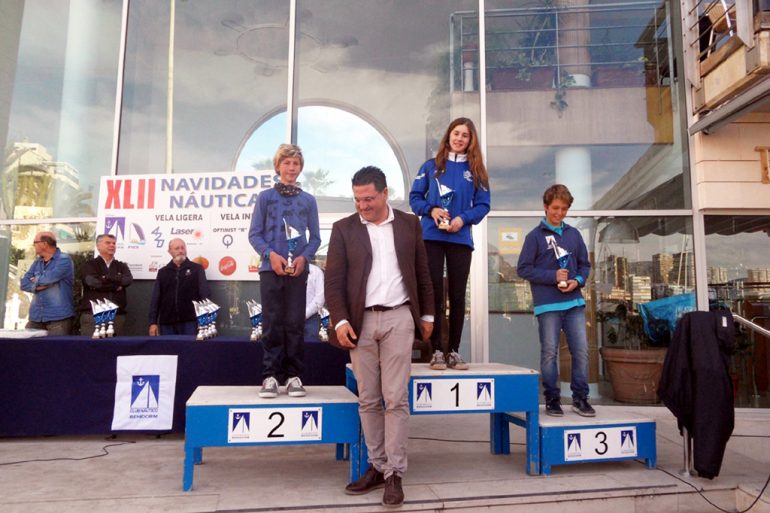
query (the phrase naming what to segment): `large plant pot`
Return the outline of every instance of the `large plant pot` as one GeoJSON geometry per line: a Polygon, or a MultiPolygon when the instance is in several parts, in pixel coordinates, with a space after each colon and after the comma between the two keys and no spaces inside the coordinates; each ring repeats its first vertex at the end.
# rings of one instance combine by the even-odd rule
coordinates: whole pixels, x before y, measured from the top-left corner
{"type": "Polygon", "coordinates": [[[638,404],[655,404],[659,402],[657,394],[666,352],[666,348],[642,349],[632,349],[604,347],[600,351],[605,362],[616,401],[638,404]]]}

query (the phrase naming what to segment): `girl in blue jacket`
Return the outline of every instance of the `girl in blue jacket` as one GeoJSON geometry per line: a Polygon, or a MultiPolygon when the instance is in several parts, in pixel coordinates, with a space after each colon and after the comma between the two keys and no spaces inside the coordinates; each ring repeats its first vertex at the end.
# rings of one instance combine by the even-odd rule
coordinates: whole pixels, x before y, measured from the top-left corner
{"type": "Polygon", "coordinates": [[[425,162],[420,169],[410,192],[410,205],[414,213],[422,217],[421,223],[433,286],[436,308],[436,318],[431,339],[434,352],[430,365],[432,369],[442,370],[448,367],[461,370],[469,369],[458,353],[464,323],[466,288],[470,267],[473,245],[471,226],[480,222],[490,211],[489,179],[483,160],[476,129],[472,121],[467,118],[458,118],[451,122],[442,139],[436,157],[425,162]],[[442,351],[442,326],[445,314],[444,301],[444,265],[446,261],[449,308],[449,330],[447,356],[442,351]]]}

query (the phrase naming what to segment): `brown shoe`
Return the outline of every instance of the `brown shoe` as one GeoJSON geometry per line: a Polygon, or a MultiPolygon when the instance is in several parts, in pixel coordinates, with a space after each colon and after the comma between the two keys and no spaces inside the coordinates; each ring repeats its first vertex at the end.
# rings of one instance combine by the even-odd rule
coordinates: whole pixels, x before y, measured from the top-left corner
{"type": "Polygon", "coordinates": [[[384,474],[378,471],[370,464],[365,474],[356,481],[348,484],[345,489],[345,493],[349,495],[360,495],[368,493],[373,490],[385,486],[385,481],[384,474]]]}
{"type": "Polygon", "coordinates": [[[401,482],[402,482],[402,478],[394,473],[385,480],[385,490],[383,495],[382,506],[394,508],[402,506],[404,499],[404,495],[401,482]]]}

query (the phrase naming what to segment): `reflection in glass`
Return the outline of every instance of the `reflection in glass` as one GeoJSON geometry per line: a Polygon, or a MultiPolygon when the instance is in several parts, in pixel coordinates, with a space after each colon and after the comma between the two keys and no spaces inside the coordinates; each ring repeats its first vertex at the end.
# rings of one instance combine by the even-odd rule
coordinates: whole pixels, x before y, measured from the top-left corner
{"type": "MultiPolygon", "coordinates": [[[[610,400],[613,396],[599,358],[598,347],[640,347],[658,344],[645,332],[640,305],[651,305],[657,300],[665,301],[673,297],[682,297],[682,308],[676,311],[676,316],[694,307],[694,268],[691,221],[689,217],[615,217],[611,218],[567,218],[567,223],[580,230],[588,248],[593,270],[583,293],[586,299],[587,331],[589,343],[589,381],[593,384],[591,394],[610,400]]],[[[490,360],[539,369],[539,340],[529,284],[517,275],[516,268],[524,237],[540,222],[540,218],[514,218],[492,217],[488,223],[490,360]]],[[[570,367],[562,365],[562,382],[570,383],[564,372],[570,367]]]]}
{"type": "MultiPolygon", "coordinates": [[[[316,158],[306,146],[316,139],[325,150],[317,156],[319,168],[348,177],[362,165],[387,160],[389,185],[396,194],[394,206],[408,210],[405,192],[410,189],[412,179],[421,164],[434,154],[441,135],[452,118],[465,115],[478,121],[478,90],[458,87],[460,75],[450,65],[450,61],[460,62],[461,47],[452,27],[460,12],[474,14],[478,2],[463,0],[427,0],[399,3],[396,10],[393,3],[376,0],[331,0],[322,2],[299,0],[297,6],[299,14],[298,37],[320,41],[319,46],[298,44],[295,101],[300,111],[297,129],[298,141],[310,158],[316,158]],[[327,130],[302,113],[305,105],[329,105],[350,113],[375,128],[377,136],[382,142],[369,148],[367,133],[355,129],[355,124],[340,125],[341,117],[327,118],[332,136],[337,133],[345,137],[327,140],[327,130]],[[346,164],[345,155],[353,155],[352,161],[346,164]]],[[[472,64],[478,53],[478,29],[474,41],[467,41],[463,49],[465,62],[472,64]]],[[[346,212],[353,210],[348,201],[338,206],[331,204],[320,208],[346,212]]],[[[477,17],[466,26],[478,26],[477,17]]]]}
{"type": "Polygon", "coordinates": [[[110,166],[112,152],[115,96],[122,2],[118,0],[98,2],[49,2],[40,0],[3,4],[4,31],[0,55],[4,64],[3,78],[0,82],[0,141],[5,149],[5,165],[2,183],[2,216],[6,218],[31,219],[95,215],[96,195],[99,178],[110,166]],[[20,27],[16,38],[10,28],[20,27]]]}
{"type": "MultiPolygon", "coordinates": [[[[728,307],[734,312],[766,329],[770,329],[770,230],[770,216],[707,215],[705,219],[706,245],[709,297],[711,304],[728,307]]],[[[770,352],[768,348],[770,342],[767,338],[752,332],[738,333],[732,364],[732,372],[737,386],[736,405],[767,406],[767,392],[770,388],[768,376],[770,367],[770,352]]]]}
{"type": "Polygon", "coordinates": [[[273,112],[285,110],[288,56],[288,35],[289,3],[282,0],[224,0],[216,2],[176,2],[173,32],[173,75],[169,81],[170,3],[151,0],[132,0],[129,15],[118,174],[164,173],[168,169],[178,173],[228,171],[232,169],[244,140],[256,121],[273,112]],[[167,126],[172,126],[172,162],[166,162],[167,126]],[[172,105],[168,105],[168,97],[174,98],[172,105]]]}
{"type": "Polygon", "coordinates": [[[668,49],[672,35],[667,31],[678,23],[672,23],[665,2],[629,2],[610,5],[586,1],[516,2],[487,0],[486,51],[488,85],[488,161],[496,194],[495,209],[539,209],[539,196],[546,183],[564,183],[576,197],[573,210],[588,210],[685,208],[689,203],[682,177],[687,168],[685,136],[680,118],[680,86],[670,79],[674,62],[668,49]]]}
{"type": "MultiPolygon", "coordinates": [[[[399,201],[405,198],[402,171],[392,148],[382,134],[366,120],[338,108],[323,106],[303,106],[298,109],[298,145],[302,148],[305,161],[305,166],[299,179],[304,190],[316,196],[320,210],[344,212],[352,208],[351,179],[356,170],[368,165],[377,166],[385,172],[389,187],[389,199],[399,201]],[[346,201],[334,201],[334,198],[346,198],[346,201]]],[[[252,133],[240,154],[236,166],[237,171],[250,171],[254,169],[272,169],[272,156],[284,135],[286,118],[285,113],[280,113],[267,120],[252,133]]]]}

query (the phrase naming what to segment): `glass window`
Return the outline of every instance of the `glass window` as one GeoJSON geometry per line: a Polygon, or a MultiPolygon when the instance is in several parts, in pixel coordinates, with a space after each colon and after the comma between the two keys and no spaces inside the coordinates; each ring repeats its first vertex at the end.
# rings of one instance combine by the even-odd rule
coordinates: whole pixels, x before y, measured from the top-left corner
{"type": "MultiPolygon", "coordinates": [[[[770,330],[770,246],[770,216],[710,215],[706,215],[705,222],[709,297],[711,303],[729,307],[732,311],[765,328],[770,330]]],[[[767,406],[768,372],[770,365],[770,355],[767,338],[752,332],[746,332],[737,336],[732,370],[737,387],[736,404],[746,406],[767,406]]]]}
{"type": "Polygon", "coordinates": [[[674,62],[669,49],[672,37],[667,28],[677,25],[665,2],[608,3],[583,1],[564,3],[490,0],[486,2],[487,128],[488,159],[496,210],[540,209],[540,194],[546,183],[565,183],[576,196],[575,210],[687,208],[689,201],[683,179],[686,168],[686,135],[682,129],[679,85],[670,78],[674,62]]]}
{"type": "MultiPolygon", "coordinates": [[[[132,0],[129,14],[118,174],[217,172],[233,170],[244,143],[256,127],[279,112],[285,112],[287,80],[289,3],[282,0],[226,0],[215,2],[174,2],[173,25],[169,2],[151,0],[132,0]],[[166,158],[167,144],[173,149],[170,158],[166,158]],[[169,53],[170,40],[174,44],[169,53]]],[[[285,138],[285,126],[271,125],[281,143],[285,138]]]]}
{"type": "Polygon", "coordinates": [[[0,61],[3,71],[0,80],[0,137],[5,153],[1,217],[5,219],[37,219],[51,217],[95,216],[99,177],[109,172],[112,157],[116,84],[122,5],[121,0],[106,0],[102,2],[51,2],[43,0],[28,0],[24,2],[3,2],[0,11],[3,27],[0,43],[0,61]]]}
{"type": "Polygon", "coordinates": [[[450,63],[465,59],[471,77],[478,52],[478,28],[477,2],[468,0],[405,2],[374,0],[299,0],[298,5],[299,20],[297,31],[296,103],[299,109],[297,139],[315,169],[327,170],[334,182],[327,190],[329,197],[319,199],[320,210],[330,212],[351,212],[349,179],[358,168],[368,164],[384,166],[394,206],[409,210],[407,199],[412,179],[423,162],[434,155],[439,141],[452,118],[464,115],[478,120],[478,92],[471,83],[465,88],[460,87],[460,76],[450,63]],[[317,116],[305,115],[302,110],[318,105],[327,106],[320,124],[317,116]],[[455,28],[461,23],[475,32],[461,43],[455,28]],[[335,201],[334,196],[344,196],[345,201],[335,201]]]}
{"type": "MultiPolygon", "coordinates": [[[[575,218],[565,221],[580,231],[588,249],[592,270],[583,292],[586,302],[586,324],[589,352],[589,378],[592,398],[615,399],[608,373],[600,358],[599,347],[619,347],[631,349],[644,349],[666,345],[672,331],[666,321],[674,322],[685,312],[695,309],[694,272],[691,219],[687,217],[605,217],[599,218],[575,218]]],[[[526,235],[540,223],[540,218],[492,217],[488,222],[490,360],[539,369],[539,337],[529,283],[518,276],[516,268],[526,235]]],[[[561,352],[562,394],[569,398],[569,353],[564,343],[561,352]]]]}

